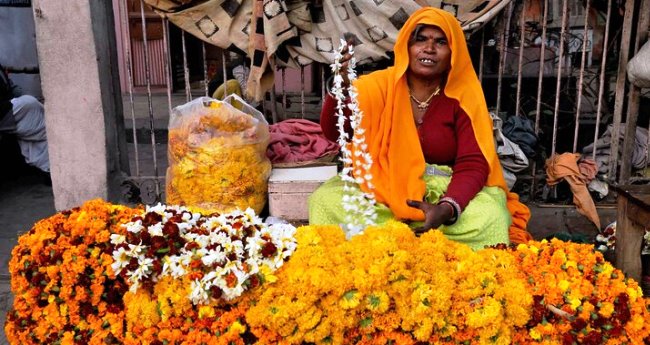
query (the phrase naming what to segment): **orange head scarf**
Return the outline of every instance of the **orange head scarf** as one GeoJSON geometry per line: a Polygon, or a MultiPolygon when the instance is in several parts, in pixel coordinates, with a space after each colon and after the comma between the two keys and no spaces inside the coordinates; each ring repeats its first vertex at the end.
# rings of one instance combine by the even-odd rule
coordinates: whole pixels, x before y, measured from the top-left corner
{"type": "Polygon", "coordinates": [[[359,78],[354,85],[359,91],[359,105],[364,115],[362,126],[366,129],[365,133],[369,151],[374,163],[371,169],[377,200],[387,205],[398,219],[424,220],[423,211],[407,206],[406,199],[422,200],[425,190],[425,185],[422,178],[425,168],[425,161],[414,122],[409,97],[406,73],[409,64],[408,43],[411,34],[418,24],[435,25],[444,32],[451,50],[451,65],[444,90],[446,96],[457,100],[462,108],[470,118],[477,142],[490,167],[487,185],[501,187],[508,195],[508,208],[513,218],[510,234],[511,242],[519,243],[532,239],[525,230],[530,214],[528,208],[519,202],[517,195],[508,191],[497,154],[492,133],[492,121],[489,115],[480,83],[472,66],[463,31],[455,17],[448,12],[435,8],[427,7],[418,10],[412,14],[399,32],[394,48],[395,58],[394,66],[359,78]]]}

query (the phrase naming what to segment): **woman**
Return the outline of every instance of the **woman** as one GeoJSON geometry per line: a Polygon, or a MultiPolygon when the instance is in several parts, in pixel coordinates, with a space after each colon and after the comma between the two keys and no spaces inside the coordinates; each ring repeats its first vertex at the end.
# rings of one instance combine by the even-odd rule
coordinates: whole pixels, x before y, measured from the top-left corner
{"type": "MultiPolygon", "coordinates": [[[[366,130],[366,142],[374,163],[371,169],[380,223],[394,217],[406,222],[420,222],[414,231],[420,233],[437,227],[450,238],[467,244],[475,249],[499,243],[524,242],[532,237],[524,230],[530,214],[528,208],[518,201],[517,195],[507,190],[493,141],[491,121],[480,84],[472,67],[463,32],[454,16],[442,10],[431,8],[422,8],[411,15],[400,31],[394,48],[395,66],[362,77],[356,81],[359,105],[364,114],[363,126],[366,130]]],[[[310,224],[341,224],[344,214],[341,205],[342,183],[338,177],[323,184],[310,198],[310,224]]],[[[331,140],[338,136],[334,113],[335,101],[329,95],[325,101],[321,117],[323,132],[331,140]]]]}

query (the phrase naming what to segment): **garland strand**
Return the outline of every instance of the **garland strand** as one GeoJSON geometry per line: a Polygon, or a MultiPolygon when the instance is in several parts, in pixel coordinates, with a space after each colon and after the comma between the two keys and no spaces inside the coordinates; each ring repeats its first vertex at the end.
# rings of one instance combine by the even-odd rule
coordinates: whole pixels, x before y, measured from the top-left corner
{"type": "Polygon", "coordinates": [[[340,175],[344,183],[344,195],[342,201],[343,207],[346,212],[345,219],[346,224],[342,225],[348,238],[362,233],[367,226],[375,225],[377,217],[374,206],[376,202],[373,190],[371,168],[373,163],[371,155],[367,151],[367,146],[365,138],[365,131],[361,125],[364,113],[359,109],[357,88],[352,84],[357,78],[356,69],[356,61],[353,46],[347,44],[345,40],[341,40],[339,48],[335,55],[335,60],[331,67],[334,74],[332,93],[337,101],[337,126],[339,133],[338,143],[341,148],[343,168],[340,175]],[[347,70],[349,83],[347,90],[350,99],[347,104],[341,71],[342,66],[340,61],[346,48],[351,56],[347,70]],[[347,106],[351,113],[349,120],[353,133],[351,138],[345,130],[346,118],[344,110],[347,106]],[[365,185],[368,192],[364,192],[360,189],[353,186],[352,184],[365,185]]]}

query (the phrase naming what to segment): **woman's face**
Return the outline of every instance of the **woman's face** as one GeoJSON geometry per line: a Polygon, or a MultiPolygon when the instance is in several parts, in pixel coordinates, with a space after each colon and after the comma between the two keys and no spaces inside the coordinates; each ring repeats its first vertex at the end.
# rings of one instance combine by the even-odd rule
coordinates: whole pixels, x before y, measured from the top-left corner
{"type": "Polygon", "coordinates": [[[417,77],[426,79],[443,77],[450,68],[451,52],[447,39],[443,31],[437,27],[433,26],[423,26],[409,42],[408,53],[409,51],[409,70],[411,74],[417,77]]]}

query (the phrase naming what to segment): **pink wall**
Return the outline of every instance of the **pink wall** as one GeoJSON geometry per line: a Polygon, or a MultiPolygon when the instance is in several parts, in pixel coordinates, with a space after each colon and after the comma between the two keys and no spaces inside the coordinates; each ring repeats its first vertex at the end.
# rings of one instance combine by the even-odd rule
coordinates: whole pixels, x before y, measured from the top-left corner
{"type": "MultiPolygon", "coordinates": [[[[299,92],[302,90],[301,81],[301,69],[295,69],[287,68],[285,74],[285,92],[299,92]]],[[[309,93],[313,91],[312,82],[312,65],[307,65],[304,69],[304,75],[305,93],[309,93]]],[[[276,93],[282,93],[282,75],[281,71],[277,71],[275,77],[275,81],[276,93]]]]}

